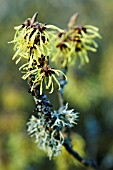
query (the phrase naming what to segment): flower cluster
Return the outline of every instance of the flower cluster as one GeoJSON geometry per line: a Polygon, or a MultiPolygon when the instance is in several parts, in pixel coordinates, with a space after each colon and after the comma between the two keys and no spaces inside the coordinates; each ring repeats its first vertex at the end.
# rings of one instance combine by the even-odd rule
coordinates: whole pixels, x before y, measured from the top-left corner
{"type": "Polygon", "coordinates": [[[36,104],[35,112],[39,114],[36,114],[36,116],[32,116],[29,122],[28,123],[28,131],[31,136],[35,136],[36,142],[37,144],[38,142],[38,147],[43,150],[47,153],[50,159],[52,158],[50,157],[56,156],[60,154],[62,150],[62,146],[64,142],[64,138],[63,131],[66,127],[73,127],[77,122],[78,117],[78,113],[74,113],[73,110],[68,110],[68,104],[66,104],[66,106],[61,109],[57,111],[52,110],[51,107],[50,103],[46,96],[46,95],[41,94],[43,95],[38,95],[40,96],[38,100],[36,97],[34,97],[36,104]]]}
{"type": "Polygon", "coordinates": [[[32,82],[33,82],[31,89],[32,87],[32,89],[36,87],[36,86],[40,86],[40,95],[42,94],[43,88],[43,82],[45,86],[45,89],[50,89],[50,93],[52,93],[54,89],[54,81],[58,86],[59,91],[61,87],[59,81],[57,80],[57,76],[58,78],[60,74],[63,74],[66,80],[67,78],[63,72],[59,70],[51,68],[49,65],[49,57],[47,58],[44,56],[42,54],[40,58],[38,58],[38,63],[35,59],[34,61],[33,59],[32,68],[28,69],[28,68],[24,68],[25,71],[25,69],[28,71],[26,72],[25,73],[22,78],[25,79],[29,77],[29,76],[33,76],[34,77],[32,82]]]}
{"type": "Polygon", "coordinates": [[[57,38],[56,41],[56,48],[58,49],[56,55],[55,54],[52,60],[61,60],[63,68],[64,67],[70,63],[75,63],[75,62],[78,56],[80,59],[80,63],[82,66],[85,62],[87,63],[89,62],[88,53],[87,51],[91,51],[96,52],[96,48],[98,47],[97,42],[96,44],[95,39],[96,37],[101,38],[101,37],[98,32],[99,31],[98,28],[95,27],[90,25],[85,25],[87,26],[76,26],[71,28],[66,31],[62,32],[59,33],[57,38]]]}
{"type": "Polygon", "coordinates": [[[16,51],[15,55],[13,56],[13,60],[18,57],[19,57],[16,62],[17,63],[23,58],[27,59],[28,63],[25,64],[29,66],[27,67],[30,68],[32,67],[33,60],[39,61],[38,60],[38,59],[42,54],[46,56],[50,56],[51,52],[52,54],[52,48],[54,47],[51,47],[53,42],[50,41],[51,38],[51,41],[53,36],[55,39],[55,31],[61,31],[59,32],[63,31],[57,27],[50,25],[43,24],[36,21],[35,21],[37,17],[38,13],[35,13],[33,17],[32,18],[28,18],[22,25],[15,27],[16,32],[14,38],[14,40],[9,43],[14,43],[14,51],[16,51]],[[49,32],[48,30],[49,28],[49,32]]]}
{"type": "Polygon", "coordinates": [[[33,85],[32,88],[33,88],[38,85],[39,87],[40,85],[40,94],[42,94],[43,86],[44,83],[45,85],[45,89],[50,89],[50,93],[52,93],[54,89],[54,83],[55,81],[58,86],[58,89],[60,89],[60,84],[57,79],[57,78],[61,72],[62,71],[54,69],[49,66],[49,59],[51,55],[53,49],[52,44],[53,37],[56,35],[51,32],[54,31],[63,31],[58,28],[54,26],[42,24],[36,21],[35,22],[38,13],[37,13],[31,18],[29,18],[20,26],[15,27],[16,31],[14,39],[12,42],[14,43],[14,49],[16,52],[13,57],[13,60],[17,58],[19,58],[16,60],[16,64],[23,58],[25,59],[25,63],[19,68],[24,74],[22,77],[24,80],[33,75],[34,77],[33,85]],[[49,29],[49,31],[46,30],[49,29]],[[51,42],[50,40],[51,38],[51,42]]]}

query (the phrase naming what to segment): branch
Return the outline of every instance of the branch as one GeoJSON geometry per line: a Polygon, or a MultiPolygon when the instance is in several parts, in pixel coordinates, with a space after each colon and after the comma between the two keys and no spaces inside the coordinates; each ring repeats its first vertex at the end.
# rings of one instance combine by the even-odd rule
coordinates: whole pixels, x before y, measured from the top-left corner
{"type": "MultiPolygon", "coordinates": [[[[74,150],[73,150],[70,138],[70,132],[68,128],[66,128],[65,131],[67,135],[67,137],[64,142],[64,144],[63,144],[65,148],[69,153],[70,154],[83,165],[86,167],[93,169],[91,170],[96,170],[98,169],[96,163],[92,160],[87,160],[83,158],[74,150]]],[[[60,105],[60,107],[63,107],[64,103],[63,92],[64,94],[64,88],[67,83],[62,74],[61,73],[59,80],[59,84],[60,82],[61,87],[60,91],[58,93],[60,105]]],[[[66,67],[62,70],[65,75],[66,75],[67,71],[67,67],[66,67]]]]}
{"type": "Polygon", "coordinates": [[[73,150],[70,139],[68,138],[66,138],[63,145],[64,145],[65,148],[69,153],[70,154],[83,165],[86,167],[91,168],[93,170],[98,170],[96,163],[92,160],[87,160],[83,158],[74,150],[73,150]]]}
{"type": "MultiPolygon", "coordinates": [[[[62,73],[61,75],[60,73],[59,81],[61,89],[58,91],[58,95],[59,99],[60,107],[64,106],[64,97],[63,96],[64,92],[64,88],[67,83],[67,81],[62,73]]],[[[64,66],[66,67],[62,69],[62,71],[66,76],[67,72],[67,66],[64,66]]]]}

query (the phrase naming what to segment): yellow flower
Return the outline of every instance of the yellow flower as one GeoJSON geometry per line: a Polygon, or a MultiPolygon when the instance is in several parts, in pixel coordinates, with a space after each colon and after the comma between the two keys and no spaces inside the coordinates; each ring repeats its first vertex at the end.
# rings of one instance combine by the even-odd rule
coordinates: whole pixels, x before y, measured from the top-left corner
{"type": "Polygon", "coordinates": [[[86,62],[87,63],[89,62],[88,53],[88,51],[92,51],[95,52],[97,47],[98,47],[97,42],[96,44],[95,39],[96,37],[101,38],[101,37],[98,32],[99,31],[96,27],[88,25],[89,26],[79,27],[75,27],[63,32],[58,34],[58,36],[56,40],[56,44],[57,52],[54,56],[52,60],[54,61],[58,60],[57,61],[61,60],[63,68],[64,67],[69,63],[71,64],[75,63],[75,62],[78,56],[80,58],[80,62],[82,65],[86,62]]]}
{"type": "Polygon", "coordinates": [[[34,88],[39,87],[40,91],[40,95],[42,95],[43,89],[43,84],[45,85],[45,89],[50,89],[50,92],[48,93],[52,93],[54,90],[55,82],[58,86],[58,90],[60,90],[60,84],[57,78],[60,74],[63,74],[66,80],[67,78],[66,76],[62,71],[51,68],[46,62],[43,67],[39,67],[38,69],[38,67],[32,70],[28,71],[27,72],[22,78],[25,79],[29,77],[30,76],[34,76],[33,84],[31,88],[32,91],[33,89],[34,88]]]}

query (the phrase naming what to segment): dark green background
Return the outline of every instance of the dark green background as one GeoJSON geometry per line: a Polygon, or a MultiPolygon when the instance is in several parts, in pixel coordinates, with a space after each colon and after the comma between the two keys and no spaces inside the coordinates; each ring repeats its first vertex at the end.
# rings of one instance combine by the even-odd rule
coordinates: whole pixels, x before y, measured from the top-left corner
{"type": "MultiPolygon", "coordinates": [[[[33,99],[27,92],[28,87],[26,82],[21,79],[21,74],[18,70],[19,66],[15,65],[14,61],[11,59],[14,53],[12,44],[7,44],[7,42],[12,40],[15,33],[13,27],[21,24],[27,18],[32,16],[37,11],[39,12],[38,21],[44,23],[53,24],[62,28],[66,28],[69,19],[73,13],[78,12],[79,16],[77,23],[79,25],[91,24],[99,27],[102,38],[101,40],[97,40],[99,45],[97,53],[89,53],[90,64],[87,64],[80,69],[73,67],[69,68],[68,79],[68,84],[65,90],[65,99],[69,104],[70,108],[74,108],[75,110],[80,112],[79,124],[73,129],[72,139],[73,138],[75,148],[83,155],[87,157],[96,159],[100,170],[113,170],[113,93],[113,1],[99,0],[17,0],[0,0],[0,170],[46,170],[44,169],[53,170],[72,170],[74,169],[79,170],[86,169],[77,164],[64,150],[63,155],[51,161],[50,162],[43,151],[38,150],[32,139],[28,135],[26,131],[27,128],[26,123],[31,116],[34,105],[33,99]]],[[[57,96],[54,93],[51,99],[52,103],[56,103],[55,108],[58,108],[57,96]]]]}

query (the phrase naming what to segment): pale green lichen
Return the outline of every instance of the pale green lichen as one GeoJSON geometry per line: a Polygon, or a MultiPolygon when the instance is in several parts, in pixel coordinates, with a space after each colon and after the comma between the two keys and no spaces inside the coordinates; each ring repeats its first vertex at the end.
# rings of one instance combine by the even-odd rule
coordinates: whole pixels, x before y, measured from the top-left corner
{"type": "MultiPolygon", "coordinates": [[[[62,147],[64,140],[63,130],[67,127],[73,127],[76,123],[77,125],[78,117],[78,113],[75,113],[72,108],[72,110],[68,110],[68,105],[67,103],[65,107],[60,109],[61,110],[51,112],[51,116],[50,117],[50,113],[45,113],[40,111],[37,116],[39,117],[37,118],[34,116],[32,116],[30,120],[27,125],[28,125],[28,133],[33,137],[34,135],[36,140],[35,140],[38,145],[39,148],[45,151],[48,155],[50,159],[54,156],[56,156],[60,154],[62,150],[62,147]],[[48,122],[47,120],[48,118],[48,122]]],[[[42,109],[43,111],[43,108],[42,109]]]]}

